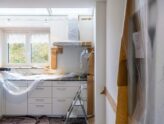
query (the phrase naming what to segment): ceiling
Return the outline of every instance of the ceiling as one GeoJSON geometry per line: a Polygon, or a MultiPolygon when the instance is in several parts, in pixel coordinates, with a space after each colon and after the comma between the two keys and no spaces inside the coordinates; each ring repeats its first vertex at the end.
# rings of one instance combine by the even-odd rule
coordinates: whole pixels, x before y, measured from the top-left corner
{"type": "Polygon", "coordinates": [[[95,3],[98,1],[98,2],[102,1],[106,1],[107,0],[0,0],[0,8],[5,8],[3,7],[8,8],[75,8],[73,7],[78,8],[83,8],[87,7],[85,8],[95,7],[95,3]]]}
{"type": "Polygon", "coordinates": [[[46,16],[61,15],[93,15],[93,9],[91,8],[0,8],[0,16],[46,16]]]}

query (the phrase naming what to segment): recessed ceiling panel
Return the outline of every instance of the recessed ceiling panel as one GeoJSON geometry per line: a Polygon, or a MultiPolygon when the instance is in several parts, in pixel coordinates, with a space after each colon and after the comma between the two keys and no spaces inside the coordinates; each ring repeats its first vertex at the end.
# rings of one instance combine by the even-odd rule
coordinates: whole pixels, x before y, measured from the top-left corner
{"type": "Polygon", "coordinates": [[[46,8],[0,8],[0,15],[12,15],[10,16],[15,15],[23,15],[21,16],[28,15],[49,15],[49,14],[46,8]]]}

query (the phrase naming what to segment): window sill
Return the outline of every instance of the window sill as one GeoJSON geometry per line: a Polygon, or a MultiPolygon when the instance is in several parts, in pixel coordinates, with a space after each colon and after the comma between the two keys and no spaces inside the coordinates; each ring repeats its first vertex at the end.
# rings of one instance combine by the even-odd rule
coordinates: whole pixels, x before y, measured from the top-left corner
{"type": "Polygon", "coordinates": [[[3,66],[5,67],[13,69],[43,69],[47,67],[48,66],[20,66],[14,65],[16,66],[3,66]]]}

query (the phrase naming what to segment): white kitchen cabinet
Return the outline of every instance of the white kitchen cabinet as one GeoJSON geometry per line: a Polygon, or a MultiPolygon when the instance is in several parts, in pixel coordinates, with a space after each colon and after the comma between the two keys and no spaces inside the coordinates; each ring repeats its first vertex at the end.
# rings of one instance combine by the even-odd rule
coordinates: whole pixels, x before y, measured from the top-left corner
{"type": "Polygon", "coordinates": [[[69,107],[71,105],[72,99],[66,98],[53,98],[53,115],[65,115],[66,114],[69,107]]]}
{"type": "MultiPolygon", "coordinates": [[[[16,96],[12,95],[5,91],[5,114],[8,115],[26,115],[27,113],[27,93],[26,93],[22,95],[16,96]]],[[[12,81],[13,83],[20,87],[20,90],[23,90],[27,88],[27,81],[12,81]]]]}
{"type": "MultiPolygon", "coordinates": [[[[40,87],[51,87],[52,86],[52,82],[50,81],[40,81],[38,85],[40,87]]],[[[30,82],[29,80],[28,85],[30,85],[31,81],[30,82]]]]}
{"type": "Polygon", "coordinates": [[[86,84],[86,81],[53,81],[52,85],[54,86],[52,87],[61,87],[59,86],[64,87],[80,87],[81,84],[86,84]]]}
{"type": "Polygon", "coordinates": [[[80,41],[93,41],[94,36],[93,38],[94,34],[93,36],[94,32],[94,29],[93,31],[94,27],[93,17],[89,16],[80,16],[79,20],[79,24],[80,36],[80,41]]]}
{"type": "Polygon", "coordinates": [[[50,98],[52,94],[52,88],[50,87],[41,87],[39,86],[37,87],[28,93],[28,98],[39,98],[46,97],[50,98]]]}
{"type": "MultiPolygon", "coordinates": [[[[42,81],[31,91],[23,95],[18,96],[14,96],[5,91],[4,98],[5,102],[4,106],[5,110],[5,115],[45,115],[56,116],[65,115],[73,99],[81,84],[86,84],[86,81],[42,81]]],[[[22,89],[24,89],[28,86],[30,85],[31,81],[11,81],[13,82],[22,89]]],[[[86,95],[86,93],[84,93],[83,97],[86,101],[87,100],[86,95]]],[[[1,99],[0,100],[0,107],[2,104],[1,99]]],[[[1,94],[0,93],[0,98],[1,98],[1,94]]],[[[1,93],[1,89],[0,87],[0,91],[1,93]]]]}
{"type": "Polygon", "coordinates": [[[11,81],[13,84],[19,87],[27,87],[28,83],[28,82],[23,80],[20,80],[16,81],[11,81]]]}
{"type": "MultiPolygon", "coordinates": [[[[53,115],[65,115],[71,104],[77,92],[81,85],[87,84],[86,83],[86,81],[55,81],[57,82],[53,82],[53,115]]],[[[84,95],[82,96],[85,96],[86,93],[84,93],[84,95]]],[[[87,98],[83,97],[85,100],[87,100],[85,99],[87,98]]]]}
{"type": "Polygon", "coordinates": [[[52,106],[51,105],[53,104],[46,104],[38,103],[36,104],[29,104],[28,107],[28,114],[31,115],[51,115],[52,114],[51,110],[52,112],[52,106]]]}
{"type": "MultiPolygon", "coordinates": [[[[40,82],[39,82],[38,86],[28,93],[28,115],[51,115],[52,113],[52,85],[51,81],[42,81],[40,82]]],[[[31,81],[30,82],[29,80],[28,85],[30,85],[31,81]]]]}
{"type": "MultiPolygon", "coordinates": [[[[6,101],[5,106],[6,104],[5,108],[6,112],[4,113],[7,115],[26,115],[27,113],[27,93],[19,96],[14,96],[10,94],[7,92],[5,92],[5,103],[6,101]]],[[[25,89],[25,87],[21,87],[21,89],[25,89]]]]}
{"type": "Polygon", "coordinates": [[[28,98],[28,104],[37,104],[41,103],[44,104],[48,104],[52,103],[52,99],[50,98],[28,98]]]}
{"type": "Polygon", "coordinates": [[[68,87],[64,86],[66,87],[62,86],[64,87],[53,87],[53,97],[56,98],[73,98],[76,94],[77,90],[78,92],[79,87],[68,87]]]}
{"type": "Polygon", "coordinates": [[[3,96],[2,87],[0,83],[0,119],[3,113],[2,108],[3,100],[3,96]]]}

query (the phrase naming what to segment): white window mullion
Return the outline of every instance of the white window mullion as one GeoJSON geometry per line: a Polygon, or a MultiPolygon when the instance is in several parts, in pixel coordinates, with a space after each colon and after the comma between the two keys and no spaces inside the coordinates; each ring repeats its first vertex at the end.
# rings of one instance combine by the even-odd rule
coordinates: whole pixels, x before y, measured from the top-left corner
{"type": "Polygon", "coordinates": [[[9,51],[7,39],[8,39],[8,35],[9,34],[5,33],[5,37],[4,35],[6,41],[4,47],[4,48],[6,52],[4,52],[4,57],[3,55],[6,65],[10,64],[9,63],[9,51]]]}
{"type": "Polygon", "coordinates": [[[31,35],[32,34],[28,33],[26,35],[26,50],[27,52],[26,53],[27,65],[31,65],[31,42],[30,44],[31,35]]]}
{"type": "Polygon", "coordinates": [[[48,65],[50,65],[51,59],[51,45],[50,38],[50,34],[48,34],[49,36],[49,42],[48,55],[48,65]]]}

